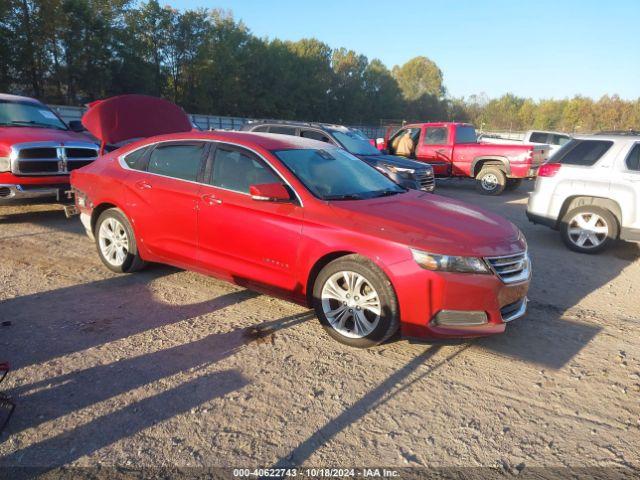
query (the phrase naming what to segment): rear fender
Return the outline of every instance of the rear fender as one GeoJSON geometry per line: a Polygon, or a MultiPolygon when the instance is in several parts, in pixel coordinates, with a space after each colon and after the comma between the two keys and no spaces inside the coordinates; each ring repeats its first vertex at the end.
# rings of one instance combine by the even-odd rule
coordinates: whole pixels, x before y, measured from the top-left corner
{"type": "Polygon", "coordinates": [[[474,159],[471,165],[471,176],[475,178],[480,171],[483,165],[487,163],[500,166],[507,176],[511,175],[511,168],[510,163],[507,158],[500,156],[482,156],[474,159]]]}

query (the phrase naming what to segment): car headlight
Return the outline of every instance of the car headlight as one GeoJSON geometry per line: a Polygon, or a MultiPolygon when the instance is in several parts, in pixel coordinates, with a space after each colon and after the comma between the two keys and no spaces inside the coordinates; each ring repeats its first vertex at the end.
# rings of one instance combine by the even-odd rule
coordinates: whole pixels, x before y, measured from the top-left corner
{"type": "Polygon", "coordinates": [[[10,157],[0,157],[0,172],[7,172],[11,170],[11,161],[10,157]]]}
{"type": "Polygon", "coordinates": [[[451,256],[447,255],[434,254],[414,249],[411,249],[413,257],[417,264],[423,268],[434,271],[441,271],[465,273],[489,273],[489,269],[482,258],[474,257],[451,256]]]}

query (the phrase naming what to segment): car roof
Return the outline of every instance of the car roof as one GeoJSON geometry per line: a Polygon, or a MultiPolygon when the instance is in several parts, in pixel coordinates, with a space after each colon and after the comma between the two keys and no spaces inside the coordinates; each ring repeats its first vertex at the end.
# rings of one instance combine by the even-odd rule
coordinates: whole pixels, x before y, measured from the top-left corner
{"type": "Polygon", "coordinates": [[[337,148],[332,145],[319,141],[306,138],[288,135],[241,131],[217,131],[199,132],[193,132],[177,133],[158,136],[148,138],[135,143],[139,145],[164,141],[195,140],[210,140],[227,141],[249,146],[256,146],[268,150],[307,149],[330,149],[337,148]]]}
{"type": "Polygon", "coordinates": [[[443,126],[467,126],[472,127],[473,125],[469,123],[463,122],[448,122],[445,121],[441,122],[421,122],[406,124],[399,128],[420,128],[425,125],[436,127],[443,126]]]}
{"type": "Polygon", "coordinates": [[[617,142],[630,143],[634,143],[640,141],[640,135],[631,135],[620,133],[622,134],[609,134],[573,135],[573,138],[583,140],[605,140],[617,142]]]}
{"type": "Polygon", "coordinates": [[[36,99],[30,97],[8,94],[0,93],[0,101],[17,102],[26,103],[30,103],[40,105],[44,105],[36,99]]]}
{"type": "Polygon", "coordinates": [[[355,129],[343,125],[327,123],[315,122],[289,121],[274,120],[251,120],[244,124],[249,128],[263,125],[284,126],[307,128],[315,128],[323,130],[336,130],[344,132],[355,129]]]}

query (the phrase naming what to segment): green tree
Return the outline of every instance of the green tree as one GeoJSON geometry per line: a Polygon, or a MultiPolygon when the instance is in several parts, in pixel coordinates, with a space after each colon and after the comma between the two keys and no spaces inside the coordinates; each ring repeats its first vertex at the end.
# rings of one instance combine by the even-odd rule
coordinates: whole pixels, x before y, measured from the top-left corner
{"type": "Polygon", "coordinates": [[[434,62],[426,57],[422,56],[418,56],[410,60],[401,66],[395,66],[392,71],[393,76],[396,79],[405,99],[409,101],[416,100],[425,95],[430,95],[438,98],[444,96],[445,92],[443,84],[443,76],[442,72],[434,62]]]}

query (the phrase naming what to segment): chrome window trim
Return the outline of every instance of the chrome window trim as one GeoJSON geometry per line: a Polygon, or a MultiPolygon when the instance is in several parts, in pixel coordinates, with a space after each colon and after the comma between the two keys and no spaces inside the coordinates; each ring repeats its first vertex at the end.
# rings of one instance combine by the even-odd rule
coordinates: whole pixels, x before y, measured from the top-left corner
{"type": "Polygon", "coordinates": [[[175,180],[191,183],[202,186],[206,186],[226,191],[242,194],[251,197],[249,193],[229,189],[202,182],[187,180],[149,172],[145,170],[140,170],[129,167],[124,158],[130,154],[141,149],[165,143],[196,142],[206,142],[220,144],[225,144],[247,150],[255,155],[267,164],[276,175],[291,189],[299,203],[300,207],[304,207],[303,200],[287,179],[274,167],[272,163],[261,154],[252,148],[247,146],[229,141],[197,138],[191,138],[187,139],[175,139],[167,140],[146,144],[122,154],[117,157],[119,165],[123,169],[175,180]]]}

